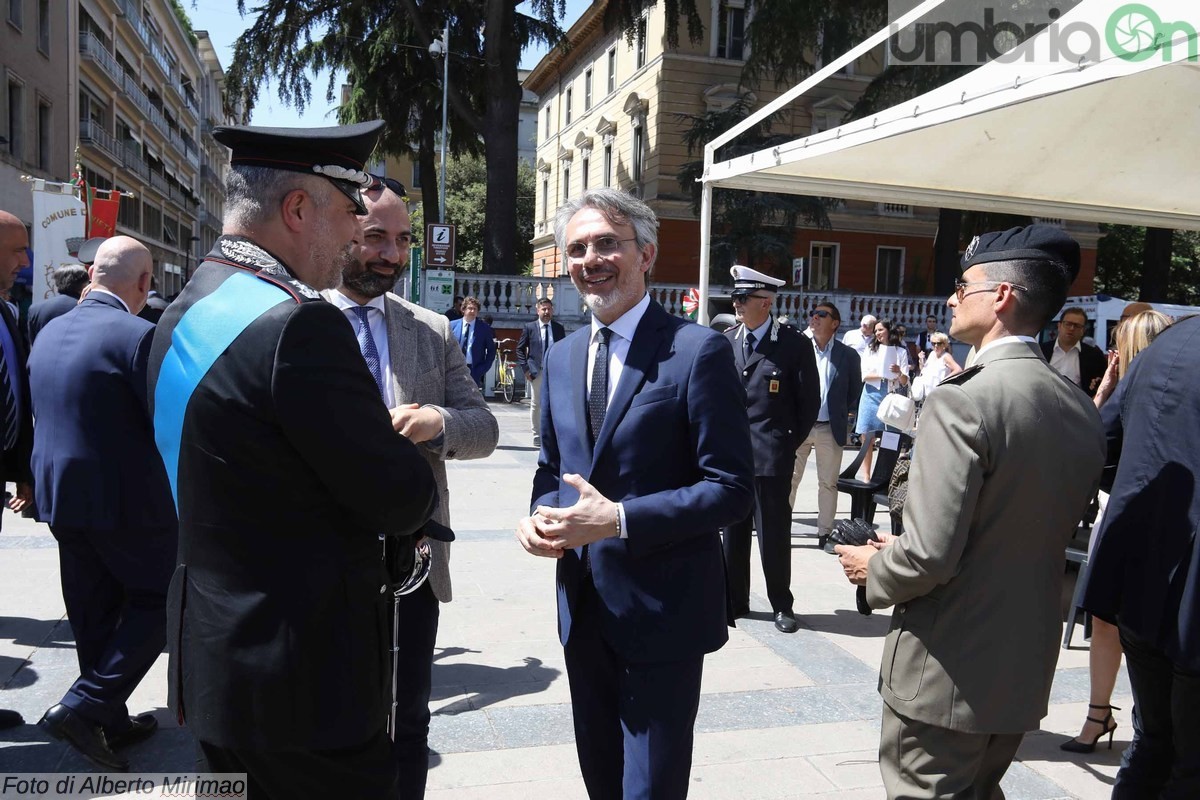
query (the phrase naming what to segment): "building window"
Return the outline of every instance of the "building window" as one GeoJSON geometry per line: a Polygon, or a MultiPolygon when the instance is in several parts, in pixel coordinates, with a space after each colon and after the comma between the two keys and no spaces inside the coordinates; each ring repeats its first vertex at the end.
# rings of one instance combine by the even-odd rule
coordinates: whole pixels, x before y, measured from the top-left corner
{"type": "Polygon", "coordinates": [[[637,23],[635,44],[636,60],[636,68],[640,69],[646,64],[647,17],[642,16],[637,23]]]}
{"type": "Polygon", "coordinates": [[[904,253],[904,248],[890,247],[878,247],[875,276],[875,292],[879,294],[900,294],[902,285],[904,253]]]}
{"type": "Polygon", "coordinates": [[[809,272],[806,287],[812,291],[829,291],[836,287],[839,246],[834,243],[811,243],[810,249],[809,272]]]}
{"type": "Polygon", "coordinates": [[[592,103],[593,70],[590,68],[585,71],[584,80],[584,111],[590,110],[592,103]]]}
{"type": "Polygon", "coordinates": [[[39,169],[46,171],[50,171],[50,161],[52,150],[52,125],[51,106],[46,102],[40,101],[38,105],[37,130],[38,138],[38,154],[37,161],[39,169]]]}
{"type": "Polygon", "coordinates": [[[581,192],[587,192],[589,187],[589,178],[590,158],[586,157],[581,160],[581,192]]]}
{"type": "Polygon", "coordinates": [[[7,101],[8,123],[7,127],[8,151],[14,158],[20,159],[23,152],[22,143],[24,128],[23,110],[24,106],[24,88],[22,84],[13,80],[9,80],[7,86],[7,101]]]}
{"type": "Polygon", "coordinates": [[[573,88],[568,88],[565,93],[564,106],[564,126],[570,126],[572,119],[573,93],[573,88]]]}
{"type": "Polygon", "coordinates": [[[635,185],[641,185],[643,173],[644,147],[644,131],[642,126],[638,126],[633,129],[632,145],[632,179],[635,185]]]}
{"type": "Polygon", "coordinates": [[[548,219],[549,180],[548,176],[543,178],[542,187],[542,202],[541,217],[544,221],[548,219]]]}
{"type": "Polygon", "coordinates": [[[720,11],[718,35],[718,57],[735,60],[743,60],[744,56],[745,11],[743,7],[723,3],[720,11]]]}
{"type": "Polygon", "coordinates": [[[50,15],[49,0],[38,0],[38,48],[42,54],[50,55],[50,15]]]}
{"type": "Polygon", "coordinates": [[[615,91],[617,82],[616,78],[617,60],[617,51],[615,46],[608,51],[607,58],[607,93],[610,94],[615,91]]]}
{"type": "Polygon", "coordinates": [[[571,199],[570,188],[570,177],[571,177],[569,164],[564,164],[562,167],[562,201],[564,204],[571,199]]]}
{"type": "Polygon", "coordinates": [[[551,122],[552,124],[552,112],[550,104],[548,103],[545,109],[544,115],[545,121],[544,120],[545,134],[542,140],[548,140],[552,132],[551,122]]]}
{"type": "Polygon", "coordinates": [[[126,228],[140,233],[140,202],[135,198],[121,198],[118,208],[118,224],[126,228]]]}
{"type": "Polygon", "coordinates": [[[412,166],[411,179],[409,185],[413,189],[421,188],[422,184],[421,179],[420,165],[419,162],[413,162],[412,166]]]}
{"type": "Polygon", "coordinates": [[[603,164],[603,187],[611,187],[612,183],[613,167],[613,147],[611,143],[606,143],[604,147],[603,164]]]}
{"type": "Polygon", "coordinates": [[[23,5],[26,0],[8,0],[8,22],[18,29],[23,28],[23,5]]]}

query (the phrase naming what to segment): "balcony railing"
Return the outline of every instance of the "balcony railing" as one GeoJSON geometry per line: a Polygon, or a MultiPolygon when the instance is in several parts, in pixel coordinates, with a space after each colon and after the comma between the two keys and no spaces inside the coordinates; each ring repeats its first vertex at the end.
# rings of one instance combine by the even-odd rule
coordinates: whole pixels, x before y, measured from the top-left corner
{"type": "Polygon", "coordinates": [[[124,74],[124,92],[145,116],[150,116],[154,108],[146,94],[141,90],[136,79],[128,74],[124,74]]]}
{"type": "Polygon", "coordinates": [[[878,203],[877,208],[878,214],[882,216],[897,217],[913,217],[913,210],[911,205],[890,203],[878,203]]]}
{"type": "Polygon", "coordinates": [[[149,112],[147,115],[153,125],[165,138],[169,138],[171,133],[170,127],[167,123],[165,118],[159,109],[151,105],[149,112]]]}
{"type": "Polygon", "coordinates": [[[169,196],[169,184],[163,176],[154,172],[150,172],[150,184],[164,196],[169,196]]]}
{"type": "Polygon", "coordinates": [[[148,45],[150,40],[147,30],[141,18],[140,10],[134,0],[117,0],[118,10],[119,16],[123,17],[133,29],[143,44],[148,45]]]}
{"type": "Polygon", "coordinates": [[[97,37],[92,33],[79,33],[79,51],[87,58],[93,60],[114,83],[119,89],[124,86],[125,73],[113,54],[108,51],[97,37]]]}
{"type": "Polygon", "coordinates": [[[88,144],[103,150],[118,161],[122,160],[122,149],[113,135],[108,132],[101,124],[89,119],[80,121],[80,143],[88,144]]]}
{"type": "Polygon", "coordinates": [[[124,150],[123,162],[126,169],[134,173],[144,182],[148,182],[150,173],[148,165],[146,164],[140,151],[134,148],[126,146],[124,150]]]}
{"type": "Polygon", "coordinates": [[[199,221],[202,226],[207,227],[216,231],[220,231],[222,227],[222,222],[216,215],[206,209],[199,211],[199,221]]]}
{"type": "MultiPolygon", "coordinates": [[[[546,278],[459,273],[455,281],[455,295],[474,296],[480,301],[480,316],[492,316],[495,327],[514,329],[534,318],[536,300],[547,296],[555,299],[555,316],[569,328],[580,327],[586,320],[586,310],[568,277],[546,278]]],[[[817,302],[831,302],[840,310],[843,329],[855,328],[863,315],[871,314],[881,319],[887,318],[904,325],[914,332],[923,329],[926,317],[932,314],[938,321],[939,329],[946,330],[951,317],[944,297],[905,295],[858,294],[845,291],[822,292],[781,291],[778,295],[775,311],[801,327],[806,326],[809,313],[817,302]]],[[[686,317],[683,301],[693,286],[686,284],[652,283],[650,295],[672,315],[686,317]]],[[[713,286],[710,291],[712,295],[728,294],[731,287],[713,286]]]]}
{"type": "Polygon", "coordinates": [[[203,164],[200,169],[202,180],[209,182],[218,187],[222,186],[222,180],[215,170],[207,164],[203,164]]]}

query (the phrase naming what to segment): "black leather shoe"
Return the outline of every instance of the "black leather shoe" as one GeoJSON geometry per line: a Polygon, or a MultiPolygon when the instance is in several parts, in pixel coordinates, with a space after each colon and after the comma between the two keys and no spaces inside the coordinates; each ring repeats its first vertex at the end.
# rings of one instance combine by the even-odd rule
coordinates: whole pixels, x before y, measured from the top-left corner
{"type": "Polygon", "coordinates": [[[37,725],[56,739],[65,740],[95,765],[113,771],[128,771],[129,763],[111,751],[100,726],[92,724],[65,706],[58,704],[49,709],[37,725]]]}
{"type": "Polygon", "coordinates": [[[0,729],[5,729],[19,726],[24,724],[24,720],[20,713],[12,710],[0,709],[0,729]]]}
{"type": "Polygon", "coordinates": [[[148,738],[158,727],[157,719],[150,713],[144,713],[135,717],[129,717],[129,727],[116,731],[105,729],[104,734],[111,750],[115,751],[131,745],[148,738]]]}
{"type": "Polygon", "coordinates": [[[795,633],[798,629],[798,624],[792,612],[788,611],[775,612],[774,621],[776,629],[784,633],[795,633]]]}

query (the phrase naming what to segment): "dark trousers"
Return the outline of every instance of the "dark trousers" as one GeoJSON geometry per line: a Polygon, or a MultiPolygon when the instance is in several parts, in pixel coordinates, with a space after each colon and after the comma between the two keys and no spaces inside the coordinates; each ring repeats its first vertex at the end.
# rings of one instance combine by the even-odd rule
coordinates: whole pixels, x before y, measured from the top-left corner
{"type": "Polygon", "coordinates": [[[165,601],[177,550],[177,529],[95,530],[55,526],[51,530],[59,545],[61,583],[68,620],[75,637],[80,676],[60,702],[90,721],[114,732],[129,726],[126,701],[164,649],[166,624],[165,601]]]}
{"type": "Polygon", "coordinates": [[[1005,795],[998,785],[1014,759],[1024,734],[992,734],[955,731],[901,716],[885,703],[883,707],[879,757],[880,770],[888,800],[1003,800],[1005,795]]]}
{"type": "Polygon", "coordinates": [[[247,773],[247,800],[325,800],[329,798],[354,798],[358,800],[394,800],[398,795],[398,767],[385,730],[381,730],[361,745],[336,750],[271,752],[224,748],[201,741],[198,770],[204,772],[231,773],[247,773]]]}
{"type": "Polygon", "coordinates": [[[431,690],[432,664],[439,618],[439,604],[428,581],[417,590],[396,600],[399,617],[400,645],[397,656],[395,753],[400,765],[400,800],[419,800],[424,797],[429,763],[428,736],[430,719],[429,702],[431,690]]]}
{"type": "Polygon", "coordinates": [[[1169,800],[1200,797],[1200,674],[1182,669],[1159,650],[1122,626],[1120,636],[1126,659],[1134,702],[1133,713],[1134,736],[1130,745],[1124,752],[1113,790],[1113,800],[1133,800],[1143,798],[1163,798],[1169,800]]]}
{"type": "Polygon", "coordinates": [[[687,797],[692,754],[693,728],[699,704],[703,655],[668,662],[640,663],[626,661],[610,647],[601,634],[600,600],[589,579],[581,587],[571,632],[565,651],[578,756],[585,785],[591,800],[673,800],[687,797]]]}
{"type": "Polygon", "coordinates": [[[791,473],[781,476],[758,476],[754,477],[755,503],[751,514],[741,521],[723,530],[723,546],[727,569],[731,605],[735,615],[741,615],[749,610],[751,529],[758,530],[759,548],[769,601],[774,612],[792,611],[793,596],[790,590],[791,568],[791,506],[789,500],[791,485],[791,473]]]}

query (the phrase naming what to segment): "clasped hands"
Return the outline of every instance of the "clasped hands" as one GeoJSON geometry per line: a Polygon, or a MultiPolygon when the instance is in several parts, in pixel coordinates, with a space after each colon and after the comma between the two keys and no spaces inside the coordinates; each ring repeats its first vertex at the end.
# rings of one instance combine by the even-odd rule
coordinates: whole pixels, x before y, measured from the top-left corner
{"type": "Polygon", "coordinates": [[[563,481],[579,492],[579,499],[572,506],[564,508],[538,506],[532,515],[519,521],[516,532],[517,539],[528,552],[534,555],[553,558],[561,558],[566,549],[579,547],[606,538],[617,536],[618,509],[616,503],[607,499],[579,474],[563,474],[563,481]]]}
{"type": "Polygon", "coordinates": [[[879,541],[873,542],[860,546],[836,545],[834,551],[839,557],[839,561],[847,578],[851,584],[858,586],[865,586],[867,581],[868,567],[868,562],[880,550],[889,545],[896,539],[895,535],[888,533],[877,533],[879,541]]]}
{"type": "Polygon", "coordinates": [[[435,439],[443,431],[443,422],[441,414],[434,407],[421,407],[415,403],[400,405],[390,410],[391,419],[394,430],[415,444],[419,444],[435,439]]]}

